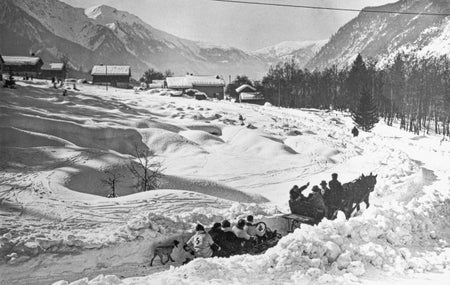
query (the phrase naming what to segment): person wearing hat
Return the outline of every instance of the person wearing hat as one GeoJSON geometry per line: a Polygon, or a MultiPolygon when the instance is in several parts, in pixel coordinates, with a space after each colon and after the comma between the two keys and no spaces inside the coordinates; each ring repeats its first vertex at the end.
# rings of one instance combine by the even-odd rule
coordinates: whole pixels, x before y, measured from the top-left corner
{"type": "Polygon", "coordinates": [[[330,189],[328,188],[327,183],[325,180],[322,180],[321,183],[320,182],[322,196],[325,196],[326,193],[329,192],[330,189]]]}
{"type": "Polygon", "coordinates": [[[344,192],[342,184],[338,181],[338,174],[333,172],[332,176],[332,180],[330,180],[328,184],[329,186],[330,191],[329,197],[327,197],[331,209],[330,211],[330,215],[333,215],[336,210],[340,208],[342,201],[344,198],[344,192]]]}
{"type": "Polygon", "coordinates": [[[213,255],[213,251],[211,247],[215,244],[211,236],[207,233],[206,232],[203,225],[199,224],[198,223],[194,231],[196,231],[194,235],[190,238],[186,244],[191,248],[194,250],[195,256],[196,257],[200,257],[207,258],[212,256],[213,255]]]}
{"type": "Polygon", "coordinates": [[[320,184],[321,188],[322,196],[325,204],[328,210],[328,218],[332,218],[329,216],[332,215],[336,209],[336,207],[333,207],[333,203],[331,190],[327,187],[327,182],[324,180],[322,180],[320,184]]]}
{"type": "Polygon", "coordinates": [[[325,218],[328,214],[328,210],[324,202],[319,186],[315,185],[312,189],[313,192],[309,199],[309,200],[313,207],[315,211],[321,213],[317,215],[317,219],[320,220],[325,216],[325,218]]]}
{"type": "Polygon", "coordinates": [[[292,201],[299,200],[297,199],[303,200],[306,198],[302,193],[309,185],[309,181],[308,183],[300,187],[299,187],[296,185],[294,185],[292,189],[290,191],[290,198],[292,201]]]}

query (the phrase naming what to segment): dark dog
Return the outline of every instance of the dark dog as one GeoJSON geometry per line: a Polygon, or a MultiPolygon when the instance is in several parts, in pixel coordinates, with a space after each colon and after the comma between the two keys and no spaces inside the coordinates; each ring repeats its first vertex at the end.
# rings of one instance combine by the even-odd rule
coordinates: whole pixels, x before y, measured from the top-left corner
{"type": "Polygon", "coordinates": [[[173,252],[174,247],[177,247],[179,243],[177,240],[174,240],[172,245],[158,246],[156,247],[154,251],[154,255],[152,259],[151,258],[150,266],[152,266],[153,261],[158,255],[160,259],[162,264],[164,265],[168,262],[170,261],[174,262],[174,261],[171,256],[172,250],[173,252]],[[166,262],[163,261],[163,257],[165,256],[169,257],[168,258],[166,262]]]}

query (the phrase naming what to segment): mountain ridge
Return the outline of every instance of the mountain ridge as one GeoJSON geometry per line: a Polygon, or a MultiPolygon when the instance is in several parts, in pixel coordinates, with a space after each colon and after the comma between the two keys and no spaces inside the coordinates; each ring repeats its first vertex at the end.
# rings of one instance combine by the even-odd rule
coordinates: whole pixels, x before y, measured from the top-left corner
{"type": "MultiPolygon", "coordinates": [[[[19,42],[36,52],[47,61],[54,61],[63,54],[68,54],[71,59],[71,65],[78,69],[89,70],[93,64],[128,64],[132,66],[133,76],[138,79],[147,68],[153,68],[163,71],[169,69],[179,75],[190,73],[199,74],[230,75],[247,74],[252,77],[259,78],[263,76],[269,65],[260,57],[249,54],[236,48],[224,48],[207,44],[200,44],[193,41],[180,38],[154,28],[133,14],[105,5],[97,6],[90,9],[75,8],[58,0],[44,0],[40,1],[24,0],[4,0],[1,5],[15,13],[8,17],[3,13],[0,18],[0,24],[9,43],[0,43],[0,50],[4,53],[14,54],[14,45],[19,42]],[[19,16],[29,19],[26,24],[15,21],[19,16]],[[26,31],[25,35],[19,30],[26,31]],[[80,54],[85,55],[81,59],[80,54]]],[[[25,50],[19,49],[23,55],[25,50]]]]}
{"type": "Polygon", "coordinates": [[[376,7],[365,8],[358,16],[339,29],[322,48],[305,66],[310,69],[321,69],[335,65],[342,68],[350,65],[360,52],[364,58],[373,58],[377,60],[380,66],[386,65],[400,52],[414,53],[420,56],[437,56],[450,53],[450,44],[444,49],[444,45],[437,42],[441,36],[441,43],[450,37],[450,17],[440,17],[384,13],[370,13],[364,12],[372,9],[389,11],[410,12],[421,11],[431,13],[450,13],[450,2],[442,0],[400,0],[400,1],[376,7]]]}
{"type": "Polygon", "coordinates": [[[320,40],[318,41],[285,41],[278,44],[263,48],[252,53],[256,55],[262,57],[267,60],[271,64],[275,64],[279,62],[294,60],[301,68],[313,57],[328,40],[320,40]]]}

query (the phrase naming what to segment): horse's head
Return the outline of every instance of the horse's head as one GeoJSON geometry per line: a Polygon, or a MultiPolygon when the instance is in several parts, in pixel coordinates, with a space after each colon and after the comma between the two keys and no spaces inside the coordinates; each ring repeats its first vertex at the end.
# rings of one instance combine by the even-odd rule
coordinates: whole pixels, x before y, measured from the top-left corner
{"type": "Polygon", "coordinates": [[[377,180],[376,182],[377,175],[373,175],[371,172],[370,175],[366,176],[363,173],[360,178],[362,182],[363,181],[367,188],[370,192],[374,191],[374,187],[375,187],[377,180]]]}

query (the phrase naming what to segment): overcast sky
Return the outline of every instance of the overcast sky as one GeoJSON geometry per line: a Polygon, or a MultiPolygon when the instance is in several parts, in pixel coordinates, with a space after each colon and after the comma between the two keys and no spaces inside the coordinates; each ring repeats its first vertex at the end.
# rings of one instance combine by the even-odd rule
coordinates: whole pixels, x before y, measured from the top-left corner
{"type": "MultiPolygon", "coordinates": [[[[183,38],[236,47],[249,51],[269,46],[285,41],[320,40],[329,38],[341,26],[356,16],[358,13],[275,7],[224,3],[207,0],[62,0],[67,3],[77,7],[90,7],[95,5],[104,4],[135,14],[154,27],[183,38]]],[[[256,2],[284,3],[288,4],[361,9],[368,6],[376,6],[397,1],[395,0],[246,0],[256,2]]]]}

